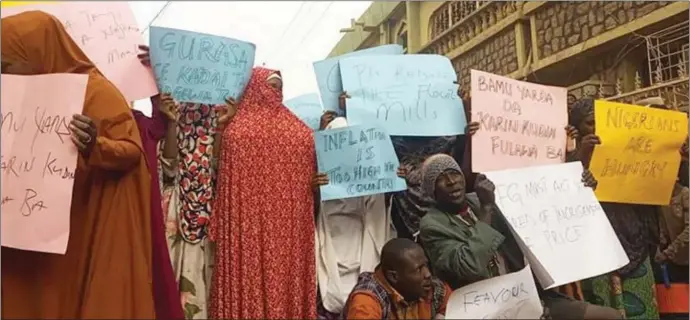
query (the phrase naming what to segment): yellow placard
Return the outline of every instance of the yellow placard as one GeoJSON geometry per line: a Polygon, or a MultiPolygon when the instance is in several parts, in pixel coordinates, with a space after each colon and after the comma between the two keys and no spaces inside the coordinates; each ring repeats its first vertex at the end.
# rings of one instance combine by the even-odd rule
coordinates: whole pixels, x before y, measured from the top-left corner
{"type": "Polygon", "coordinates": [[[53,3],[57,1],[0,1],[0,8],[6,8],[19,6],[28,5],[42,4],[49,3],[53,3]]]}
{"type": "Polygon", "coordinates": [[[688,135],[688,119],[686,114],[682,112],[644,107],[606,101],[596,100],[595,105],[595,130],[602,143],[595,147],[590,164],[590,170],[599,182],[595,193],[599,201],[637,204],[668,205],[675,182],[681,160],[679,150],[688,135]]]}

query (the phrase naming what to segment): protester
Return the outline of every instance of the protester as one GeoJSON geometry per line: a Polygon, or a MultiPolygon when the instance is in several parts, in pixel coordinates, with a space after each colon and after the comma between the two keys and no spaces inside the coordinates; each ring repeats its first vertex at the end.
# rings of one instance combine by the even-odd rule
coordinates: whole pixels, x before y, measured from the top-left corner
{"type": "MultiPolygon", "coordinates": [[[[655,254],[653,266],[657,285],[656,291],[659,311],[661,319],[686,319],[688,312],[688,249],[688,204],[689,198],[687,185],[688,177],[688,143],[686,139],[680,150],[681,162],[669,205],[659,207],[659,220],[660,242],[655,254]]],[[[670,110],[661,97],[655,96],[636,102],[636,104],[654,108],[670,110]]]]}
{"type": "Polygon", "coordinates": [[[384,245],[381,254],[381,263],[376,267],[374,272],[365,272],[360,274],[357,283],[348,298],[342,315],[342,319],[360,319],[364,320],[381,319],[443,319],[451,291],[447,284],[432,276],[427,265],[428,261],[422,248],[411,240],[403,238],[397,238],[391,240],[384,245]]]}
{"type": "MultiPolygon", "coordinates": [[[[316,221],[316,252],[319,292],[319,301],[317,305],[318,317],[324,319],[336,319],[342,311],[348,296],[357,282],[359,274],[363,272],[372,272],[378,264],[382,247],[391,237],[390,223],[390,215],[385,206],[385,199],[383,194],[372,195],[343,199],[337,199],[321,202],[320,211],[316,221]]],[[[346,118],[338,117],[329,122],[324,129],[328,130],[342,128],[347,126],[346,118]]],[[[328,183],[328,176],[324,173],[315,174],[312,184],[315,189],[328,183]]]]}
{"type": "Polygon", "coordinates": [[[153,288],[157,319],[183,319],[184,315],[179,300],[179,291],[170,260],[170,255],[164,230],[164,219],[161,198],[161,191],[157,171],[157,144],[164,136],[168,126],[175,127],[174,119],[169,125],[170,118],[163,115],[171,113],[171,109],[159,110],[159,106],[169,106],[165,103],[160,104],[160,98],[164,101],[173,99],[168,95],[158,95],[151,97],[152,109],[152,118],[147,117],[140,111],[132,109],[137,124],[145,153],[148,167],[152,179],[151,188],[151,208],[152,262],[153,288]]]}
{"type": "Polygon", "coordinates": [[[282,105],[282,84],[279,73],[268,69],[257,67],[253,71],[250,81],[239,102],[237,113],[224,132],[219,161],[217,196],[215,200],[211,235],[216,244],[216,260],[211,295],[210,317],[218,319],[275,318],[316,319],[316,276],[314,242],[314,208],[311,180],[316,169],[313,135],[312,130],[282,105]]]}
{"type": "MultiPolygon", "coordinates": [[[[465,149],[463,153],[463,159],[461,168],[465,181],[465,193],[473,193],[477,174],[472,171],[472,141],[471,137],[480,129],[479,122],[470,122],[468,126],[466,136],[471,138],[465,139],[465,149]]],[[[553,288],[553,290],[576,300],[584,300],[584,295],[582,290],[581,283],[578,281],[553,288]]],[[[576,148],[575,143],[578,133],[576,129],[572,126],[566,126],[565,129],[568,139],[566,143],[566,157],[573,155],[576,148]]],[[[471,121],[472,99],[469,92],[457,94],[462,97],[468,121],[471,121]]],[[[511,233],[506,224],[494,227],[500,227],[502,233],[511,233]]],[[[506,241],[514,241],[512,238],[506,241]]]]}
{"type": "MultiPolygon", "coordinates": [[[[431,260],[434,273],[454,289],[479,281],[508,273],[516,272],[524,268],[524,258],[511,233],[506,227],[507,223],[502,216],[495,202],[493,183],[481,174],[476,177],[475,194],[466,194],[464,176],[460,167],[451,156],[440,154],[428,158],[424,163],[422,169],[422,190],[435,201],[435,205],[422,219],[420,226],[420,239],[431,260]]],[[[620,315],[615,310],[592,305],[563,296],[553,291],[540,291],[540,296],[553,319],[619,319],[620,315]]],[[[586,170],[583,174],[583,181],[587,185],[593,185],[593,176],[586,170]]]]}
{"type": "Polygon", "coordinates": [[[28,11],[12,16],[3,18],[1,24],[2,73],[27,75],[61,73],[86,74],[88,78],[83,113],[74,115],[69,124],[72,140],[79,151],[70,216],[70,234],[66,255],[57,255],[2,248],[2,318],[103,319],[155,319],[156,315],[152,291],[150,206],[151,182],[138,129],[127,101],[113,84],[104,77],[65,31],[62,23],[52,16],[40,11],[28,11]]]}
{"type": "MultiPolygon", "coordinates": [[[[659,237],[657,207],[651,206],[601,202],[601,205],[630,261],[627,265],[613,272],[591,279],[591,289],[584,289],[588,301],[600,305],[609,306],[615,308],[628,319],[659,319],[654,290],[654,279],[650,257],[654,253],[650,250],[658,245],[659,237]]],[[[594,100],[590,98],[585,98],[574,103],[570,111],[569,123],[579,131],[577,145],[576,160],[580,160],[588,169],[594,146],[602,142],[595,133],[594,100]]]]}
{"type": "MultiPolygon", "coordinates": [[[[387,194],[388,202],[397,236],[416,240],[419,232],[419,221],[425,214],[430,205],[430,200],[424,196],[420,188],[420,177],[419,170],[422,162],[429,156],[440,153],[450,154],[460,162],[463,158],[467,134],[479,128],[479,124],[471,121],[466,128],[466,135],[438,137],[391,136],[391,139],[401,166],[406,172],[407,189],[402,191],[387,194]]],[[[346,101],[350,96],[344,91],[339,97],[339,106],[343,113],[346,114],[346,101]]],[[[465,109],[469,117],[468,106],[465,101],[465,109]]],[[[336,116],[333,112],[331,117],[336,116]]]]}
{"type": "Polygon", "coordinates": [[[186,103],[179,106],[169,99],[167,110],[176,110],[166,115],[172,120],[177,122],[175,126],[171,126],[160,148],[160,163],[164,184],[163,206],[166,210],[166,233],[170,250],[170,256],[180,288],[180,300],[185,312],[185,319],[207,319],[209,286],[213,268],[213,248],[208,241],[206,230],[211,213],[211,203],[214,193],[214,150],[211,146],[215,144],[213,139],[214,131],[221,130],[227,122],[227,110],[235,107],[230,105],[228,107],[186,103]]]}

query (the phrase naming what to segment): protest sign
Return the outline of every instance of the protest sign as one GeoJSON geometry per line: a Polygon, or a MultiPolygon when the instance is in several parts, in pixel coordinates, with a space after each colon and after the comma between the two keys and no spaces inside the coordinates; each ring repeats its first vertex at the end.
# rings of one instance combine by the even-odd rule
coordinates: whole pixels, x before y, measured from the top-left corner
{"type": "Polygon", "coordinates": [[[565,128],[568,124],[567,103],[567,89],[524,82],[476,70],[471,70],[472,120],[480,123],[480,129],[472,136],[472,172],[480,172],[561,163],[565,161],[565,149],[567,138],[565,128]]]}
{"type": "Polygon", "coordinates": [[[395,136],[444,136],[462,134],[467,123],[461,99],[457,96],[456,74],[448,57],[437,55],[411,55],[379,56],[368,56],[350,57],[340,60],[340,67],[343,86],[351,97],[347,102],[347,115],[349,123],[362,124],[375,122],[389,134],[395,136]]]}
{"type": "Polygon", "coordinates": [[[323,113],[319,97],[316,93],[311,93],[307,94],[301,95],[285,101],[283,103],[288,109],[313,130],[318,130],[320,125],[320,120],[323,113]]]}
{"type": "Polygon", "coordinates": [[[239,99],[250,79],[254,62],[256,48],[254,44],[230,38],[182,30],[159,27],[150,27],[150,47],[151,61],[158,86],[162,92],[170,93],[177,101],[208,104],[224,104],[228,97],[239,99]]]}
{"type": "Polygon", "coordinates": [[[590,169],[598,182],[596,194],[599,201],[637,204],[660,205],[668,205],[676,180],[681,159],[679,151],[688,134],[688,115],[682,112],[637,106],[598,100],[595,103],[595,130],[602,143],[595,147],[590,164],[590,169]]]}
{"type": "Polygon", "coordinates": [[[532,274],[531,268],[528,264],[523,270],[516,272],[484,280],[459,288],[452,293],[447,304],[445,318],[450,319],[540,319],[543,313],[543,309],[532,274]]]}
{"type": "Polygon", "coordinates": [[[26,250],[62,254],[66,252],[69,235],[71,199],[78,153],[70,137],[68,126],[73,114],[82,113],[88,76],[79,74],[51,74],[31,76],[3,75],[1,83],[1,121],[0,125],[1,163],[0,167],[1,231],[2,246],[26,250]]]}
{"type": "Polygon", "coordinates": [[[29,4],[3,8],[1,14],[3,18],[26,11],[39,10],[51,14],[61,21],[69,35],[103,74],[110,81],[119,89],[128,101],[133,101],[149,97],[158,93],[153,76],[149,68],[142,65],[137,57],[139,51],[138,46],[145,43],[142,37],[134,15],[127,2],[121,1],[61,1],[59,2],[33,2],[29,4]]]}
{"type": "Polygon", "coordinates": [[[313,63],[317,83],[322,103],[324,109],[338,112],[342,114],[340,109],[338,100],[339,96],[343,91],[343,87],[339,65],[339,60],[348,57],[366,55],[403,55],[403,47],[397,44],[389,44],[352,52],[347,54],[319,61],[313,63]]]}
{"type": "Polygon", "coordinates": [[[592,189],[584,186],[581,180],[583,169],[580,161],[562,164],[540,166],[491,172],[486,172],[487,177],[495,184],[496,203],[509,224],[543,288],[550,288],[606,273],[626,265],[629,261],[605,213],[596,198],[592,189]]]}
{"type": "Polygon", "coordinates": [[[321,187],[321,201],[341,199],[403,190],[407,188],[405,180],[396,176],[399,163],[389,136],[386,132],[375,126],[351,126],[344,128],[315,132],[315,145],[319,172],[328,174],[329,184],[321,187]]]}

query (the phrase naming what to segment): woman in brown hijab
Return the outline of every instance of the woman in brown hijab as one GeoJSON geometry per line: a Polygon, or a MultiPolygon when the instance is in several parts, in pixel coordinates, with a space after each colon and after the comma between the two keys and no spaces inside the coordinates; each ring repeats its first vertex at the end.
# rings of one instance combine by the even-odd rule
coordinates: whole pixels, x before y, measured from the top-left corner
{"type": "Polygon", "coordinates": [[[127,102],[115,86],[102,75],[68,35],[59,21],[45,12],[32,11],[1,19],[2,73],[19,74],[77,73],[89,76],[82,115],[74,115],[69,125],[73,141],[80,151],[75,178],[72,201],[69,244],[65,255],[58,255],[2,248],[2,318],[58,318],[85,319],[108,318],[112,319],[155,318],[151,283],[150,192],[150,177],[145,160],[138,129],[127,102]]]}

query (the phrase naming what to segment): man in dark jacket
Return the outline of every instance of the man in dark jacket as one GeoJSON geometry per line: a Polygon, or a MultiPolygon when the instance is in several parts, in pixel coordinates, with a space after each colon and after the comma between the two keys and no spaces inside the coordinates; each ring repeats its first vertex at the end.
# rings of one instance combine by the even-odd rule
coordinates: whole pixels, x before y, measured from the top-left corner
{"type": "MultiPolygon", "coordinates": [[[[481,174],[477,176],[475,184],[475,194],[466,194],[464,177],[460,168],[452,157],[439,153],[427,159],[422,166],[422,188],[429,197],[435,200],[435,206],[422,218],[420,226],[420,239],[432,263],[432,269],[437,276],[455,289],[474,282],[521,270],[525,265],[524,257],[506,222],[495,203],[493,183],[481,174]]],[[[539,289],[539,296],[553,319],[622,319],[621,315],[614,309],[589,304],[585,302],[574,300],[550,290],[546,291],[539,289]]]]}

